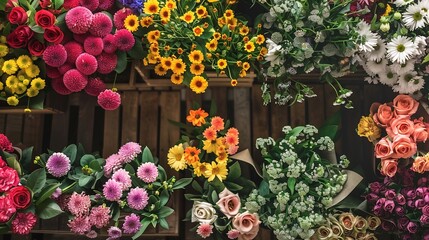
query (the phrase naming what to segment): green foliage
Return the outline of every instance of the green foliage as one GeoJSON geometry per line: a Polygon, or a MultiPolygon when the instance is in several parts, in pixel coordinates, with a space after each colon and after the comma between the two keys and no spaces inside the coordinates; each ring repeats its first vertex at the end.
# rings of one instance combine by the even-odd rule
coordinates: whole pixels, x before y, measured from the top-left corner
{"type": "Polygon", "coordinates": [[[58,205],[58,204],[53,201],[54,200],[47,199],[42,203],[37,206],[36,207],[36,213],[39,218],[44,219],[49,219],[57,216],[63,212],[58,205]]]}
{"type": "Polygon", "coordinates": [[[30,174],[28,178],[26,187],[30,189],[31,191],[35,193],[39,193],[45,185],[46,181],[46,173],[45,169],[41,168],[34,171],[30,174]]]}

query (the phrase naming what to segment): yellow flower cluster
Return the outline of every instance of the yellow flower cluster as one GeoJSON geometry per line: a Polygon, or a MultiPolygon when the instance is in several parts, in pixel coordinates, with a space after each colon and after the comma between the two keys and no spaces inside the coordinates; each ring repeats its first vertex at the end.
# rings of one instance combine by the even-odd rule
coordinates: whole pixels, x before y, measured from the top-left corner
{"type": "MultiPolygon", "coordinates": [[[[6,60],[0,57],[0,74],[1,78],[0,85],[0,95],[9,105],[14,106],[19,105],[19,99],[24,96],[33,97],[37,96],[39,93],[39,91],[45,88],[45,80],[39,77],[40,70],[38,66],[34,64],[32,59],[27,55],[22,55],[17,58],[10,59],[6,60]]],[[[2,46],[0,46],[0,55],[2,55],[2,46]]]]}
{"type": "Polygon", "coordinates": [[[204,93],[208,85],[207,76],[205,72],[209,69],[214,70],[219,74],[228,76],[231,80],[231,85],[236,86],[238,77],[245,77],[249,71],[253,62],[262,60],[267,51],[264,45],[265,39],[262,34],[258,34],[260,27],[253,33],[244,20],[239,19],[230,7],[237,1],[220,1],[214,0],[206,1],[184,0],[149,0],[144,3],[143,12],[140,16],[130,15],[125,20],[124,25],[128,30],[137,34],[144,33],[141,37],[145,49],[149,49],[143,60],[144,65],[152,65],[156,75],[169,77],[172,83],[188,85],[195,93],[204,93]],[[140,26],[143,31],[138,31],[140,26]]]}
{"type": "Polygon", "coordinates": [[[362,116],[362,117],[358,125],[357,132],[358,135],[362,137],[366,137],[370,142],[372,142],[380,138],[381,134],[381,130],[374,121],[372,117],[370,116],[362,116]]]}

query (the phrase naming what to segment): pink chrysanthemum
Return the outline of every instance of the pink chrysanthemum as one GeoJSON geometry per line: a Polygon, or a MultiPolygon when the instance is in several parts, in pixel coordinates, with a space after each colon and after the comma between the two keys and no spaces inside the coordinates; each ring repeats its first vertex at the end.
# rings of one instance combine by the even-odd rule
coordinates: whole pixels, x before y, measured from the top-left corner
{"type": "Polygon", "coordinates": [[[95,36],[99,37],[103,37],[110,33],[112,30],[113,24],[111,18],[103,12],[99,12],[93,15],[92,23],[92,27],[89,30],[90,33],[95,36]]]}
{"type": "Polygon", "coordinates": [[[227,134],[234,135],[238,136],[239,134],[239,133],[238,129],[232,127],[228,129],[227,134]]]}
{"type": "Polygon", "coordinates": [[[58,205],[61,209],[61,210],[66,211],[68,211],[67,205],[68,205],[69,200],[71,196],[70,194],[63,194],[61,195],[56,199],[55,200],[58,205]]]}
{"type": "Polygon", "coordinates": [[[71,196],[67,205],[68,209],[73,215],[77,216],[86,215],[88,214],[91,203],[90,197],[84,193],[79,194],[75,192],[71,195],[71,196]]]}
{"type": "Polygon", "coordinates": [[[59,153],[54,153],[49,157],[47,161],[46,166],[47,169],[50,174],[56,177],[61,177],[67,174],[71,167],[70,161],[69,157],[64,154],[65,153],[57,152],[59,153]]]}
{"type": "Polygon", "coordinates": [[[12,144],[6,135],[2,134],[0,134],[0,149],[4,151],[12,153],[14,150],[12,144]]]}
{"type": "Polygon", "coordinates": [[[137,215],[133,213],[125,217],[125,219],[124,223],[122,227],[125,234],[133,234],[137,232],[140,229],[141,225],[139,216],[137,216],[137,215]]]}
{"type": "Polygon", "coordinates": [[[84,44],[84,50],[88,53],[92,55],[97,56],[102,53],[104,46],[103,39],[99,37],[91,36],[89,36],[85,39],[84,44]]]}
{"type": "Polygon", "coordinates": [[[149,197],[147,192],[146,190],[142,188],[137,187],[132,189],[131,189],[127,197],[127,202],[130,207],[136,210],[142,210],[147,206],[149,197]]]}
{"type": "Polygon", "coordinates": [[[75,64],[75,62],[78,56],[82,53],[83,53],[83,48],[81,44],[75,41],[69,41],[71,42],[67,42],[64,46],[67,52],[67,62],[70,63],[75,64]]]}
{"type": "MultiPolygon", "coordinates": [[[[76,60],[76,67],[82,74],[87,75],[87,76],[92,74],[95,73],[98,67],[98,63],[96,59],[93,55],[86,53],[82,53],[76,60]]],[[[85,87],[87,83],[88,82],[86,82],[85,87]]]]}
{"type": "Polygon", "coordinates": [[[33,227],[36,225],[37,219],[36,215],[30,212],[26,212],[28,213],[17,213],[13,221],[12,222],[12,233],[16,234],[25,235],[29,234],[33,227]]]}
{"type": "Polygon", "coordinates": [[[113,6],[114,2],[114,0],[100,0],[99,3],[99,9],[102,10],[108,10],[113,6]]]}
{"type": "Polygon", "coordinates": [[[64,1],[63,6],[66,10],[68,10],[76,7],[79,6],[79,0],[66,0],[68,1],[64,1]]]}
{"type": "Polygon", "coordinates": [[[239,237],[240,233],[239,231],[235,229],[230,229],[232,230],[228,231],[227,236],[229,239],[235,239],[239,237]]]}
{"type": "Polygon", "coordinates": [[[99,4],[99,0],[81,0],[79,1],[81,6],[86,7],[88,9],[92,12],[93,12],[98,8],[99,4]]]}
{"type": "Polygon", "coordinates": [[[66,87],[68,89],[73,92],[78,92],[84,89],[88,82],[87,76],[83,75],[81,72],[76,69],[71,69],[64,74],[63,79],[64,84],[66,87]]]}
{"type": "Polygon", "coordinates": [[[92,13],[88,8],[80,6],[71,9],[66,13],[65,20],[67,26],[71,32],[78,34],[83,34],[87,32],[91,26],[92,24],[92,13]]]}
{"type": "Polygon", "coordinates": [[[85,236],[91,239],[97,238],[98,235],[96,231],[93,230],[89,231],[89,232],[85,234],[85,236]]]}
{"type": "Polygon", "coordinates": [[[59,72],[57,68],[46,65],[46,74],[49,78],[53,79],[54,78],[58,78],[62,76],[63,75],[59,72]]]}
{"type": "Polygon", "coordinates": [[[10,197],[4,196],[0,196],[0,223],[4,223],[8,222],[13,215],[16,211],[16,209],[9,198],[10,197]]]}
{"type": "Polygon", "coordinates": [[[223,130],[224,128],[224,122],[223,118],[216,116],[211,119],[211,124],[213,128],[217,131],[223,130]]]}
{"type": "Polygon", "coordinates": [[[108,207],[104,206],[99,206],[91,209],[91,211],[89,217],[90,224],[95,226],[98,228],[102,228],[108,225],[109,224],[110,216],[110,210],[108,207]]]}
{"type": "Polygon", "coordinates": [[[87,33],[81,34],[73,34],[73,39],[77,42],[81,44],[83,44],[85,40],[88,36],[92,36],[91,35],[88,31],[87,33]]]}
{"type": "Polygon", "coordinates": [[[148,162],[149,163],[145,163],[140,166],[139,167],[137,171],[137,176],[146,183],[151,183],[155,181],[158,176],[158,169],[154,163],[148,162]]]}
{"type": "Polygon", "coordinates": [[[202,238],[206,238],[210,236],[213,232],[212,229],[213,231],[213,226],[211,224],[203,223],[199,225],[197,229],[197,232],[202,238]]]}
{"type": "Polygon", "coordinates": [[[116,28],[117,29],[124,29],[124,21],[127,16],[133,14],[133,13],[132,9],[128,8],[123,8],[119,10],[114,14],[114,16],[113,21],[116,28]]]}
{"type": "Polygon", "coordinates": [[[125,29],[119,29],[115,34],[115,42],[118,49],[122,51],[127,51],[131,50],[135,43],[135,40],[133,34],[129,31],[125,29]]]}
{"type": "Polygon", "coordinates": [[[120,106],[121,102],[120,94],[109,89],[106,89],[98,95],[97,103],[105,110],[114,110],[118,108],[120,106]]]}
{"type": "Polygon", "coordinates": [[[73,63],[69,63],[67,62],[65,63],[59,67],[58,66],[58,70],[60,74],[60,76],[62,76],[68,71],[75,68],[75,64],[73,63]]]}
{"type": "Polygon", "coordinates": [[[215,140],[217,138],[217,134],[215,129],[212,127],[210,127],[206,129],[203,133],[204,138],[208,140],[215,140]]]}
{"type": "Polygon", "coordinates": [[[122,235],[122,230],[120,228],[113,226],[111,226],[108,230],[108,232],[107,230],[110,239],[119,239],[122,235]]]}
{"type": "Polygon", "coordinates": [[[117,55],[113,53],[111,54],[104,52],[97,56],[98,66],[98,67],[97,71],[102,74],[106,74],[110,73],[116,68],[117,64],[117,55]]]}
{"type": "Polygon", "coordinates": [[[239,147],[235,145],[230,145],[228,149],[228,153],[229,155],[233,155],[233,154],[237,153],[239,147]]]}
{"type": "Polygon", "coordinates": [[[121,184],[121,189],[124,191],[128,190],[132,185],[131,177],[127,171],[123,169],[119,169],[112,175],[112,179],[116,181],[121,184]]]}
{"type": "Polygon", "coordinates": [[[91,230],[91,224],[90,224],[88,216],[78,216],[71,220],[69,220],[68,225],[70,228],[71,232],[77,233],[78,234],[83,235],[91,230]]]}
{"type": "Polygon", "coordinates": [[[62,189],[58,187],[59,188],[55,188],[57,189],[51,194],[51,198],[53,199],[57,199],[61,196],[62,192],[62,189]]]}
{"type": "Polygon", "coordinates": [[[110,177],[112,173],[113,172],[117,170],[121,165],[121,159],[119,154],[113,154],[106,158],[106,163],[104,167],[104,174],[106,177],[110,177]]]}
{"type": "Polygon", "coordinates": [[[128,163],[135,159],[139,153],[140,154],[142,151],[141,146],[137,143],[133,142],[129,142],[120,147],[118,153],[120,156],[122,163],[128,163]]]}
{"type": "Polygon", "coordinates": [[[107,88],[105,84],[100,78],[96,77],[97,78],[89,78],[88,83],[84,90],[85,90],[86,93],[92,96],[96,96],[107,88]]]}
{"type": "Polygon", "coordinates": [[[117,201],[121,199],[122,193],[121,184],[116,181],[112,179],[110,179],[104,184],[103,189],[103,194],[107,200],[112,201],[117,201]]]}
{"type": "Polygon", "coordinates": [[[61,76],[60,78],[56,78],[52,79],[51,84],[51,85],[55,92],[61,95],[68,95],[72,93],[64,84],[63,79],[61,76]]]}
{"type": "Polygon", "coordinates": [[[239,144],[239,139],[237,135],[227,134],[225,138],[225,141],[228,146],[237,145],[239,144]]]}
{"type": "Polygon", "coordinates": [[[104,48],[103,50],[107,53],[114,53],[117,49],[116,43],[115,36],[111,34],[108,34],[103,38],[104,48]]]}
{"type": "Polygon", "coordinates": [[[43,54],[43,59],[47,65],[54,67],[58,67],[62,65],[66,62],[67,58],[67,54],[66,50],[63,45],[59,44],[55,44],[57,45],[51,45],[46,48],[43,54]]]}

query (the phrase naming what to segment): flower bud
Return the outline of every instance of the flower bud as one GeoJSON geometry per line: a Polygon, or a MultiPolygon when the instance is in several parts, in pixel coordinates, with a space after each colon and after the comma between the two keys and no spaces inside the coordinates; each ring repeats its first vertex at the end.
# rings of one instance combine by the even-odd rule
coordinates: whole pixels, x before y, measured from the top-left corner
{"type": "Polygon", "coordinates": [[[389,23],[389,19],[385,16],[383,16],[380,18],[380,22],[384,24],[385,23],[389,23]]]}
{"type": "Polygon", "coordinates": [[[390,24],[388,23],[382,23],[380,26],[380,30],[384,32],[388,32],[390,29],[390,24]]]}
{"type": "Polygon", "coordinates": [[[393,14],[393,18],[396,20],[400,20],[402,16],[400,12],[396,12],[393,14]]]}

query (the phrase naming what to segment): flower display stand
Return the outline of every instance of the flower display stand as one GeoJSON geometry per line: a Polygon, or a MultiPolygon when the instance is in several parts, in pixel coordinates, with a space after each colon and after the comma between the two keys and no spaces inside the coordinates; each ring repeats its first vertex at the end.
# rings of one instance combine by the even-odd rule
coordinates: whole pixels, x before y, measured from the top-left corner
{"type": "MultiPolygon", "coordinates": [[[[68,103],[68,97],[66,96],[59,95],[52,91],[49,91],[45,97],[45,93],[41,93],[40,96],[35,97],[40,99],[35,100],[38,102],[32,106],[32,102],[30,101],[31,114],[54,114],[61,113],[65,111],[68,103]]],[[[25,110],[27,106],[27,101],[25,98],[19,106],[11,107],[4,103],[0,104],[0,114],[21,114],[25,113],[24,109],[25,110]]]]}

